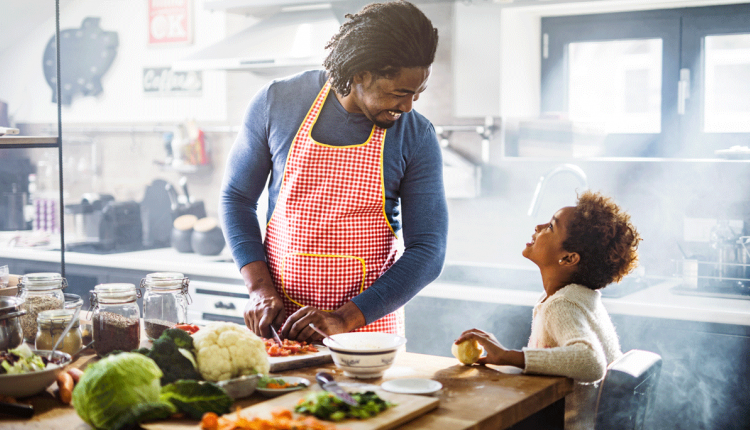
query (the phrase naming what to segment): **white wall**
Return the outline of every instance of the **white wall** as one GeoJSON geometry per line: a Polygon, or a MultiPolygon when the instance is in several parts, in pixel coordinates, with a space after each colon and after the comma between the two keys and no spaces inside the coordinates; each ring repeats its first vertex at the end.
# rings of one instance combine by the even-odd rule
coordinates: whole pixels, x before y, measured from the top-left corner
{"type": "MultiPolygon", "coordinates": [[[[226,73],[219,71],[203,72],[203,90],[201,96],[148,96],[144,94],[141,81],[144,67],[168,67],[172,62],[224,38],[225,34],[225,14],[221,12],[209,12],[202,7],[205,0],[193,0],[193,10],[195,14],[193,44],[167,47],[153,47],[147,45],[147,2],[127,0],[74,0],[61,10],[60,30],[79,28],[85,17],[101,17],[100,28],[118,33],[119,43],[115,60],[102,79],[103,92],[95,97],[76,96],[71,106],[63,107],[63,124],[70,125],[81,123],[135,123],[182,122],[189,118],[204,121],[227,121],[226,97],[226,73]]],[[[28,31],[28,35],[11,48],[0,54],[0,99],[8,103],[10,114],[15,122],[32,123],[57,123],[56,105],[51,102],[52,91],[45,80],[42,68],[42,58],[46,44],[54,34],[54,17],[37,27],[28,31]]],[[[48,5],[54,12],[54,3],[48,5]]]]}

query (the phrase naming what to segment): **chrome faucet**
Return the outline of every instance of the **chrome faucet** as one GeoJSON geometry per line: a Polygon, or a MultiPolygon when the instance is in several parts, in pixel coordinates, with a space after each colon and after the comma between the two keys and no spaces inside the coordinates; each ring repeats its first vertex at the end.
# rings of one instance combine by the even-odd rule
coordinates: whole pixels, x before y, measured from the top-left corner
{"type": "Polygon", "coordinates": [[[588,189],[587,178],[586,174],[579,166],[571,164],[563,164],[556,167],[544,175],[539,178],[528,212],[528,216],[535,216],[539,208],[541,197],[541,195],[550,179],[560,173],[565,172],[569,172],[578,178],[584,190],[588,189]]]}

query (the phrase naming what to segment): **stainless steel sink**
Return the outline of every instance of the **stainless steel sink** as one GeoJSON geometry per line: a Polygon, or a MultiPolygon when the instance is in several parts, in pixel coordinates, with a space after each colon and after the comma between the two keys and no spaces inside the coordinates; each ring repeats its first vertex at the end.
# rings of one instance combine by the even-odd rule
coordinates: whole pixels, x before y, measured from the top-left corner
{"type": "MultiPolygon", "coordinates": [[[[504,265],[457,264],[447,263],[436,282],[450,283],[477,286],[539,292],[543,291],[541,276],[538,269],[534,267],[527,267],[504,265]]],[[[602,297],[615,298],[622,297],[651,286],[653,282],[647,278],[639,276],[627,276],[618,284],[611,284],[601,290],[602,297]]]]}

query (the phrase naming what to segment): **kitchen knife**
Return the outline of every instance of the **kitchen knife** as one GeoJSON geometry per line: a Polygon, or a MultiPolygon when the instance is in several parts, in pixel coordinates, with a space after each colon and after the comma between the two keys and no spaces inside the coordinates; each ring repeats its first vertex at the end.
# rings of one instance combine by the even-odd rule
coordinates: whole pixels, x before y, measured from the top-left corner
{"type": "Polygon", "coordinates": [[[26,418],[31,418],[34,414],[34,407],[31,405],[16,403],[0,402],[0,414],[4,414],[16,416],[26,418]]]}
{"type": "Polygon", "coordinates": [[[278,345],[279,346],[281,347],[282,346],[282,342],[276,331],[272,325],[270,326],[269,326],[272,333],[274,339],[278,345]]]}
{"type": "Polygon", "coordinates": [[[321,387],[323,389],[334,394],[344,402],[352,406],[358,406],[358,403],[345,391],[336,383],[332,375],[328,373],[324,372],[318,372],[316,375],[316,380],[321,387]]]}

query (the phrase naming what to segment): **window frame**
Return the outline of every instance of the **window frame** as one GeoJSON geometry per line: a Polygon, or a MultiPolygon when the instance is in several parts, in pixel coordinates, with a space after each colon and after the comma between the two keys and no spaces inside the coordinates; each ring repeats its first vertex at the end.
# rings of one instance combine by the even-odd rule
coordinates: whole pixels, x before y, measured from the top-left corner
{"type": "Polygon", "coordinates": [[[703,133],[702,126],[704,91],[703,85],[704,36],[750,32],[750,3],[737,5],[715,6],[549,17],[542,18],[541,27],[542,38],[541,79],[541,114],[560,112],[567,112],[568,98],[567,90],[568,47],[569,43],[654,38],[662,38],[662,61],[661,132],[657,134],[609,134],[605,140],[603,155],[619,157],[714,157],[714,151],[750,141],[750,133],[703,133]],[[690,69],[690,96],[685,102],[684,114],[678,114],[678,89],[681,69],[690,69]]]}

